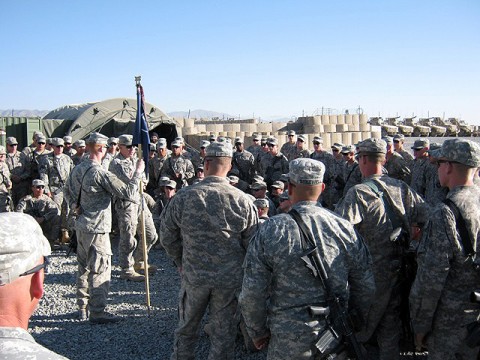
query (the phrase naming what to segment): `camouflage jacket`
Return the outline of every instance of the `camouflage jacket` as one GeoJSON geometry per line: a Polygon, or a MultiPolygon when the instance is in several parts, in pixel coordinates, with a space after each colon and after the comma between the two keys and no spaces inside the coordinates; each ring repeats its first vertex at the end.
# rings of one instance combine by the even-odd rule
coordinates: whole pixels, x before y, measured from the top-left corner
{"type": "Polygon", "coordinates": [[[110,172],[105,170],[100,164],[90,159],[87,159],[73,169],[67,181],[64,192],[71,209],[75,209],[78,197],[81,190],[81,198],[80,202],[81,210],[81,214],[76,218],[75,229],[89,233],[109,233],[111,230],[111,201],[112,195],[118,198],[126,200],[133,198],[138,192],[138,183],[140,178],[139,174],[135,172],[130,180],[126,184],[121,180],[110,172]]]}
{"type": "Polygon", "coordinates": [[[157,156],[151,161],[153,168],[153,170],[154,178],[149,180],[149,182],[154,182],[155,186],[158,186],[158,180],[160,179],[163,166],[165,162],[169,157],[169,155],[165,155],[167,156],[161,158],[157,156]]]}
{"type": "Polygon", "coordinates": [[[322,151],[320,152],[314,152],[310,154],[310,158],[317,160],[323,163],[325,166],[324,183],[328,185],[331,184],[336,172],[335,166],[335,159],[334,159],[332,154],[331,154],[326,151],[322,151]]]}
{"type": "Polygon", "coordinates": [[[387,160],[384,165],[384,168],[388,171],[388,175],[393,178],[403,181],[410,185],[411,176],[411,172],[406,160],[399,154],[394,151],[391,155],[387,155],[387,160]]]}
{"type": "Polygon", "coordinates": [[[281,153],[286,157],[288,161],[295,159],[295,156],[297,152],[297,149],[296,142],[292,143],[288,142],[283,144],[280,150],[281,153]]]}
{"type": "Polygon", "coordinates": [[[9,189],[11,188],[12,184],[10,177],[10,172],[8,167],[6,163],[4,162],[0,162],[0,194],[7,194],[9,189]]]}
{"type": "Polygon", "coordinates": [[[50,151],[46,150],[40,153],[36,150],[33,150],[26,155],[25,161],[28,171],[30,180],[31,179],[38,179],[39,177],[39,170],[42,159],[42,158],[50,153],[50,151]]]}
{"type": "Polygon", "coordinates": [[[190,181],[195,175],[195,171],[192,162],[183,156],[181,155],[177,157],[171,156],[165,161],[161,170],[161,177],[165,176],[177,182],[177,189],[181,187],[186,186],[188,181],[190,181]],[[180,174],[182,176],[180,178],[176,178],[176,174],[180,174]]]}
{"type": "Polygon", "coordinates": [[[202,181],[194,185],[181,189],[170,201],[162,213],[159,235],[161,242],[167,253],[174,261],[177,266],[182,268],[182,276],[187,283],[198,286],[208,286],[214,288],[237,288],[241,286],[243,275],[241,268],[249,242],[257,228],[258,218],[257,211],[251,200],[246,194],[232,186],[225,177],[209,176],[202,181]]]}
{"type": "Polygon", "coordinates": [[[343,200],[338,203],[335,212],[353,224],[359,233],[363,236],[373,258],[374,272],[377,288],[382,289],[394,286],[401,264],[400,258],[401,254],[399,250],[400,245],[391,241],[390,236],[394,229],[386,211],[381,197],[370,188],[365,182],[372,181],[377,184],[378,190],[384,193],[384,198],[387,202],[387,193],[390,198],[394,214],[403,222],[405,231],[409,232],[413,223],[422,223],[426,221],[427,213],[423,199],[404,182],[391,178],[386,175],[373,175],[349,190],[343,200]]]}
{"type": "Polygon", "coordinates": [[[407,165],[410,167],[411,167],[414,160],[413,156],[409,152],[405,150],[403,150],[396,152],[399,154],[407,161],[407,165]]]}
{"type": "Polygon", "coordinates": [[[362,175],[357,161],[354,161],[352,164],[344,163],[343,172],[343,178],[345,185],[343,189],[343,195],[345,196],[349,189],[355,185],[361,183],[362,179],[362,175]]]}
{"type": "MultiPolygon", "coordinates": [[[[480,313],[480,306],[469,301],[470,292],[479,288],[480,280],[480,271],[474,269],[472,257],[465,257],[461,240],[457,231],[455,218],[451,210],[444,204],[438,204],[433,211],[417,250],[418,266],[417,274],[410,293],[410,309],[413,328],[416,333],[426,333],[432,329],[432,324],[436,315],[448,316],[449,322],[454,326],[459,327],[473,321],[480,313]]],[[[453,189],[448,193],[447,198],[454,202],[465,221],[466,227],[471,239],[476,239],[480,239],[480,210],[477,202],[480,197],[480,186],[460,186],[453,189]]],[[[473,243],[473,249],[477,254],[477,262],[480,251],[480,243],[478,240],[473,243]]]]}
{"type": "MultiPolygon", "coordinates": [[[[244,264],[245,272],[241,294],[239,299],[249,334],[254,338],[265,335],[268,329],[277,334],[287,332],[303,333],[321,329],[324,325],[323,321],[314,325],[308,310],[310,305],[326,303],[326,294],[319,279],[315,279],[301,258],[307,249],[302,244],[299,227],[289,214],[280,214],[265,221],[259,228],[248,249],[244,264]]],[[[300,213],[303,220],[313,234],[321,255],[334,292],[338,296],[346,303],[351,300],[362,314],[367,314],[375,290],[375,286],[371,267],[371,257],[362,239],[348,222],[322,207],[316,202],[303,201],[292,206],[300,213]]]]}
{"type": "Polygon", "coordinates": [[[252,144],[246,150],[252,154],[256,160],[258,156],[258,154],[262,152],[262,147],[260,145],[256,145],[252,144]]]}
{"type": "Polygon", "coordinates": [[[268,159],[268,162],[266,159],[265,166],[265,177],[264,175],[265,180],[269,185],[276,181],[280,179],[281,175],[289,172],[289,162],[285,156],[281,153],[279,153],[275,156],[270,155],[272,154],[267,154],[269,155],[264,157],[268,159]]]}
{"type": "Polygon", "coordinates": [[[426,174],[425,193],[425,199],[430,205],[435,205],[444,201],[446,197],[448,192],[448,188],[441,186],[438,175],[438,170],[437,166],[431,164],[427,169],[428,173],[426,174]]]}
{"type": "Polygon", "coordinates": [[[429,169],[432,165],[429,161],[428,157],[424,157],[426,158],[415,159],[412,166],[411,173],[411,181],[410,185],[412,188],[414,190],[422,196],[425,196],[425,193],[427,184],[427,174],[430,170],[429,169]]]}
{"type": "Polygon", "coordinates": [[[239,173],[239,178],[247,182],[247,183],[251,183],[254,175],[256,174],[255,167],[255,160],[253,154],[245,150],[241,152],[236,151],[233,153],[232,162],[232,167],[238,169],[239,173]]]}
{"type": "Polygon", "coordinates": [[[55,194],[63,190],[63,186],[64,186],[74,166],[72,160],[68,155],[62,154],[55,156],[52,152],[41,159],[39,165],[39,173],[40,179],[45,182],[45,193],[50,193],[55,194]]]}
{"type": "MultiPolygon", "coordinates": [[[[5,161],[9,169],[11,176],[16,175],[19,179],[19,181],[24,180],[28,180],[29,174],[26,161],[27,161],[25,154],[17,150],[14,154],[10,153],[7,153],[5,161]]],[[[18,182],[17,180],[13,182],[18,182]]]]}
{"type": "Polygon", "coordinates": [[[16,212],[24,213],[30,215],[34,217],[43,217],[47,221],[51,220],[56,216],[60,215],[59,209],[55,202],[51,198],[44,194],[38,198],[28,195],[22,198],[19,202],[16,208],[16,212]]]}
{"type": "Polygon", "coordinates": [[[110,164],[117,155],[118,154],[113,155],[113,154],[107,152],[102,160],[102,165],[106,171],[107,169],[108,171],[110,164]]]}

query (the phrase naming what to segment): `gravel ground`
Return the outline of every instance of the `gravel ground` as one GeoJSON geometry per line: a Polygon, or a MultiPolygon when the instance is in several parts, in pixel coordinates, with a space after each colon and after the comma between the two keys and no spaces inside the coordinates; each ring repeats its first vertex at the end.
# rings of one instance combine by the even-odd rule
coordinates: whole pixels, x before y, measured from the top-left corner
{"type": "MultiPolygon", "coordinates": [[[[55,251],[50,258],[51,262],[45,280],[45,294],[30,323],[30,330],[36,341],[54,351],[71,359],[108,359],[113,358],[117,360],[146,359],[169,359],[172,348],[174,331],[177,323],[177,303],[180,279],[177,271],[162,249],[152,249],[149,256],[149,262],[159,267],[157,273],[150,277],[150,290],[151,306],[150,317],[147,316],[144,283],[135,283],[119,279],[120,268],[115,254],[113,258],[112,280],[107,310],[115,314],[123,316],[124,320],[116,324],[100,325],[93,325],[73,319],[76,312],[75,290],[76,276],[76,255],[66,256],[66,250],[55,251]]],[[[236,347],[236,359],[266,359],[266,353],[247,353],[242,342],[239,338],[236,347]]],[[[208,337],[201,330],[197,351],[197,359],[207,359],[209,345],[208,337]]],[[[116,249],[115,243],[111,248],[116,249]]]]}

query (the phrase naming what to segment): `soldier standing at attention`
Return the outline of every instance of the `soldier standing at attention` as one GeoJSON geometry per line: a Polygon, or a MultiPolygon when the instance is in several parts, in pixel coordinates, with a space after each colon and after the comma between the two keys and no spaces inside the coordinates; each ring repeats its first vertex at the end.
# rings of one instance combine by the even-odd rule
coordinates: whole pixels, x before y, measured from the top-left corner
{"type": "Polygon", "coordinates": [[[29,320],[36,309],[44,293],[44,279],[47,263],[47,257],[51,252],[50,247],[39,226],[32,218],[24,214],[12,213],[0,214],[0,221],[2,225],[0,229],[0,358],[12,360],[35,359],[47,359],[54,360],[66,358],[51,351],[36,342],[28,331],[29,320]]]}
{"type": "Polygon", "coordinates": [[[166,176],[173,180],[177,182],[177,190],[182,188],[188,186],[188,182],[193,178],[195,174],[195,170],[191,161],[182,155],[182,142],[179,140],[174,140],[171,145],[172,149],[172,153],[170,157],[164,162],[161,172],[161,177],[166,176]]]}
{"type": "Polygon", "coordinates": [[[145,167],[143,160],[138,160],[132,177],[126,184],[102,167],[101,163],[106,151],[107,137],[98,133],[92,133],[87,140],[90,157],[74,168],[67,182],[65,189],[65,195],[69,202],[70,208],[75,210],[78,215],[75,224],[78,244],[77,253],[78,266],[77,281],[77,304],[79,309],[78,317],[83,320],[87,320],[87,304],[89,313],[89,319],[92,324],[115,322],[122,319],[105,311],[111,277],[111,258],[112,254],[109,234],[111,230],[111,199],[112,195],[122,200],[128,200],[138,193],[138,183],[145,167]],[[81,208],[76,208],[79,200],[81,208]]]}
{"type": "Polygon", "coordinates": [[[400,154],[407,162],[407,163],[410,167],[413,161],[413,157],[408,151],[404,149],[405,136],[402,134],[396,134],[393,139],[394,148],[396,152],[400,154]]]}
{"type": "Polygon", "coordinates": [[[6,151],[4,146],[0,145],[0,212],[6,212],[11,211],[11,204],[12,200],[9,194],[9,191],[12,187],[12,183],[10,177],[10,172],[8,167],[5,162],[6,156],[6,151]]]}
{"type": "Polygon", "coordinates": [[[384,165],[385,169],[388,171],[388,175],[393,178],[403,181],[410,185],[411,176],[411,172],[407,162],[400,154],[394,151],[393,141],[393,137],[384,137],[383,140],[387,143],[386,156],[386,161],[384,165]]]}
{"type": "MultiPolygon", "coordinates": [[[[314,359],[316,355],[315,343],[318,339],[318,335],[326,326],[324,318],[312,318],[309,312],[309,305],[326,304],[327,297],[320,280],[314,278],[301,259],[306,251],[298,225],[289,214],[281,214],[266,220],[259,228],[249,247],[244,264],[245,274],[239,301],[249,334],[258,350],[268,346],[268,360],[314,359]]],[[[368,250],[361,239],[348,222],[318,205],[317,201],[324,187],[322,182],[325,169],[323,163],[310,159],[295,159],[290,164],[288,192],[293,206],[310,229],[322,257],[335,294],[343,301],[353,303],[362,315],[367,313],[375,288],[371,267],[371,260],[368,250]]]]}
{"type": "Polygon", "coordinates": [[[65,136],[63,137],[64,145],[64,149],[63,153],[67,155],[71,158],[72,156],[76,154],[76,150],[72,148],[73,142],[73,138],[70,136],[65,136]]]}
{"type": "Polygon", "coordinates": [[[445,141],[440,149],[433,153],[437,160],[438,174],[441,185],[448,188],[447,203],[441,203],[435,208],[429,220],[418,248],[419,263],[416,277],[410,293],[410,306],[413,329],[416,334],[417,347],[421,347],[427,335],[428,360],[478,359],[479,347],[471,348],[465,344],[467,333],[466,325],[479,319],[480,306],[470,302],[470,293],[478,289],[480,282],[480,242],[480,212],[479,208],[480,188],[474,184],[473,178],[480,164],[480,145],[469,140],[455,139],[445,141]]]}
{"type": "MultiPolygon", "coordinates": [[[[119,246],[119,264],[121,268],[120,278],[135,281],[144,281],[144,276],[136,272],[134,268],[135,264],[134,254],[138,244],[135,236],[137,229],[140,211],[139,207],[140,203],[140,193],[134,193],[128,200],[123,197],[113,199],[117,216],[120,235],[119,246]]],[[[132,143],[133,139],[132,135],[125,134],[119,137],[119,144],[120,152],[110,164],[109,171],[115,175],[127,185],[136,175],[136,162],[134,156],[136,150],[132,143]]]]}
{"type": "Polygon", "coordinates": [[[414,153],[415,159],[412,166],[411,173],[411,182],[410,187],[423,197],[425,196],[426,189],[427,183],[427,174],[429,174],[431,170],[429,169],[434,166],[430,163],[428,158],[429,156],[428,152],[430,143],[428,139],[420,139],[415,141],[412,147],[414,153]]]}
{"type": "Polygon", "coordinates": [[[280,151],[287,159],[289,161],[293,160],[295,157],[297,145],[296,142],[296,134],[294,130],[289,130],[288,133],[287,138],[288,136],[288,142],[284,143],[281,148],[280,151]]]}
{"type": "Polygon", "coordinates": [[[76,152],[71,158],[75,166],[76,166],[85,159],[88,158],[85,153],[86,148],[86,144],[84,140],[78,140],[74,143],[76,152]]]}
{"type": "Polygon", "coordinates": [[[175,334],[174,347],[171,359],[191,360],[195,358],[195,350],[201,320],[208,306],[210,329],[209,336],[211,344],[208,359],[233,359],[239,318],[239,312],[237,300],[243,276],[242,265],[250,239],[256,230],[258,221],[256,208],[246,194],[230,185],[226,176],[231,167],[232,151],[231,144],[215,142],[208,146],[204,165],[205,179],[197,184],[182,189],[172,198],[162,214],[160,229],[160,239],[168,255],[173,259],[181,274],[181,288],[179,296],[179,322],[175,334]]]}
{"type": "Polygon", "coordinates": [[[46,143],[46,139],[44,135],[40,134],[36,136],[36,146],[34,150],[29,152],[26,156],[26,163],[28,168],[29,174],[29,179],[31,180],[39,178],[39,167],[41,162],[41,158],[50,152],[45,149],[46,143]]]}
{"type": "Polygon", "coordinates": [[[21,198],[27,195],[29,190],[30,185],[28,181],[29,175],[26,162],[26,156],[22,152],[18,151],[18,143],[16,137],[7,137],[6,141],[7,145],[6,163],[9,169],[12,182],[12,200],[15,207],[21,198]]]}
{"type": "Polygon", "coordinates": [[[372,338],[378,342],[380,359],[398,359],[400,352],[399,346],[401,325],[400,316],[400,305],[401,297],[398,291],[401,280],[400,275],[402,260],[402,246],[398,237],[392,238],[398,222],[403,230],[410,234],[412,225],[416,222],[424,222],[426,214],[421,211],[424,203],[421,197],[402,181],[388,177],[382,173],[382,165],[385,161],[386,145],[384,140],[371,138],[359,143],[358,161],[360,169],[364,179],[362,183],[350,188],[343,200],[336,207],[336,213],[349,221],[363,237],[373,259],[373,269],[376,287],[376,292],[373,304],[368,314],[366,326],[357,336],[358,340],[365,343],[372,338]]]}

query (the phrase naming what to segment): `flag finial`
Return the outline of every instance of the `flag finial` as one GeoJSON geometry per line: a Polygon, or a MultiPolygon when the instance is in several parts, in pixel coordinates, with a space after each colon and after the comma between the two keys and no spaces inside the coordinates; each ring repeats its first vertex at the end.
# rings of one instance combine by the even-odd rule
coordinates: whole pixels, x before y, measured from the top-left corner
{"type": "Polygon", "coordinates": [[[141,76],[135,76],[135,81],[137,86],[139,86],[141,81],[141,76]]]}

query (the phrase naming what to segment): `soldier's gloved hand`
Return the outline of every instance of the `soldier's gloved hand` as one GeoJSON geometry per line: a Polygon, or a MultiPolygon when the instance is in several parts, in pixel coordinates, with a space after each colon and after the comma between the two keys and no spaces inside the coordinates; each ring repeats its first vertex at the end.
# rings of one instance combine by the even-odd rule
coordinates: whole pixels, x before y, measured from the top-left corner
{"type": "Polygon", "coordinates": [[[141,173],[145,170],[145,164],[143,160],[144,159],[139,158],[136,165],[136,172],[140,174],[141,173]]]}

